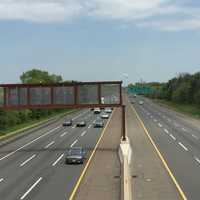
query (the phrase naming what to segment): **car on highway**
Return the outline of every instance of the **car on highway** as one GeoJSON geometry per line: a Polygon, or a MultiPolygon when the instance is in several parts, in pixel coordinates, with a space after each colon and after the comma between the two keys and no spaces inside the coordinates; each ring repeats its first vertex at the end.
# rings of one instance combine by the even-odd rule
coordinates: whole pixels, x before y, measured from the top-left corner
{"type": "Polygon", "coordinates": [[[68,120],[64,121],[62,125],[65,127],[68,126],[72,126],[73,122],[71,118],[70,120],[68,120]]]}
{"type": "Polygon", "coordinates": [[[145,103],[143,101],[139,101],[139,105],[143,105],[145,103]]]}
{"type": "Polygon", "coordinates": [[[100,114],[101,113],[101,109],[99,108],[94,108],[94,114],[100,114]]]}
{"type": "Polygon", "coordinates": [[[135,100],[131,100],[131,102],[130,100],[131,104],[135,104],[135,100]]]}
{"type": "Polygon", "coordinates": [[[105,113],[112,113],[112,108],[107,108],[109,107],[105,108],[105,113]]]}
{"type": "Polygon", "coordinates": [[[83,164],[85,159],[86,152],[85,151],[82,147],[72,147],[66,151],[65,154],[65,163],[68,164],[83,164]]]}
{"type": "Polygon", "coordinates": [[[77,127],[85,127],[86,125],[86,121],[84,120],[80,121],[79,120],[76,124],[77,127]]]}
{"type": "Polygon", "coordinates": [[[99,118],[94,122],[93,127],[96,128],[100,128],[104,127],[104,123],[102,119],[99,118]]]}
{"type": "Polygon", "coordinates": [[[107,113],[102,113],[101,116],[102,119],[108,119],[109,118],[109,114],[107,113]]]}

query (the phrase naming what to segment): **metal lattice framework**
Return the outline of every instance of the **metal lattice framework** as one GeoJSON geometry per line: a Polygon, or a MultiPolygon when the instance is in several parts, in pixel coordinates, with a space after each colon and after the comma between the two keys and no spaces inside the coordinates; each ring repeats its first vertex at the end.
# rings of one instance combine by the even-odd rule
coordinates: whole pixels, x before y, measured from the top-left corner
{"type": "Polygon", "coordinates": [[[118,107],[122,105],[122,83],[123,82],[119,81],[105,82],[73,82],[69,83],[49,84],[0,84],[0,108],[5,109],[23,109],[30,108],[28,109],[39,108],[77,108],[108,107],[118,107]]]}

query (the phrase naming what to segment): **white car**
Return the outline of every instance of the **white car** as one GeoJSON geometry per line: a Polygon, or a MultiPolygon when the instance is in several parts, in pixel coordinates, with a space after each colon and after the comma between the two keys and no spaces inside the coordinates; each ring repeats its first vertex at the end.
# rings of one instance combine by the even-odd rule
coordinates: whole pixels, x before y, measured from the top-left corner
{"type": "Polygon", "coordinates": [[[112,113],[112,109],[110,108],[105,108],[105,113],[112,113]]]}
{"type": "Polygon", "coordinates": [[[109,114],[105,113],[103,113],[102,115],[101,113],[101,118],[104,119],[108,119],[109,118],[109,114]]]}
{"type": "Polygon", "coordinates": [[[139,101],[139,105],[143,105],[145,103],[143,101],[139,101]]]}

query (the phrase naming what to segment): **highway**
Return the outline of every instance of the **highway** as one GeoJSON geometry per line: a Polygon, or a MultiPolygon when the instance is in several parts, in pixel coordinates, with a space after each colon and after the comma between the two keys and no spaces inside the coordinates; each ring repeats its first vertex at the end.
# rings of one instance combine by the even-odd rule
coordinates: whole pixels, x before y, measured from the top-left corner
{"type": "Polygon", "coordinates": [[[46,127],[43,127],[39,130],[26,135],[7,144],[0,144],[0,200],[21,200],[25,199],[38,200],[42,200],[46,199],[51,200],[64,200],[68,199],[85,165],[66,165],[64,162],[64,153],[67,148],[78,146],[82,146],[87,150],[87,159],[101,134],[102,130],[103,129],[93,128],[92,124],[97,117],[91,110],[82,110],[81,111],[70,115],[55,122],[46,127]],[[64,128],[61,123],[68,117],[73,119],[76,124],[76,120],[85,119],[87,123],[86,127],[80,128],[73,126],[64,128]]]}
{"type": "Polygon", "coordinates": [[[152,101],[146,98],[138,96],[135,100],[134,106],[139,116],[142,120],[150,135],[153,140],[166,161],[175,178],[182,189],[188,200],[200,200],[200,189],[199,191],[200,180],[200,131],[198,127],[186,122],[182,116],[173,111],[169,109],[159,105],[152,101]],[[144,105],[138,105],[140,100],[144,101],[144,105]]]}

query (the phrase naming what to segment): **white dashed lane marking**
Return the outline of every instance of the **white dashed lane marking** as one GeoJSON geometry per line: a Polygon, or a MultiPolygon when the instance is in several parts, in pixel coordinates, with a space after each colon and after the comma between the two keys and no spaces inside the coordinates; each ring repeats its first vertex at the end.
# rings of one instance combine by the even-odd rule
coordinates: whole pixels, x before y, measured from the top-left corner
{"type": "Polygon", "coordinates": [[[196,140],[200,140],[199,139],[196,135],[192,134],[192,137],[196,139],[196,140]]]}
{"type": "Polygon", "coordinates": [[[195,162],[199,162],[197,163],[200,164],[200,159],[196,157],[193,158],[197,161],[195,162]]]}
{"type": "Polygon", "coordinates": [[[171,133],[170,136],[173,140],[177,140],[176,139],[171,133]]]}
{"type": "Polygon", "coordinates": [[[69,132],[65,132],[61,134],[60,137],[66,136],[65,135],[69,132]]]}
{"type": "Polygon", "coordinates": [[[42,179],[42,177],[40,177],[27,191],[20,199],[21,200],[22,200],[35,188],[39,183],[42,179]]]}
{"type": "Polygon", "coordinates": [[[166,129],[164,129],[165,133],[169,134],[169,131],[166,129]]]}
{"type": "Polygon", "coordinates": [[[86,132],[87,131],[82,132],[81,136],[83,136],[87,133],[86,132]]]}
{"type": "Polygon", "coordinates": [[[75,140],[71,145],[70,147],[73,147],[78,141],[79,140],[75,140]]]}
{"type": "Polygon", "coordinates": [[[188,151],[188,148],[180,142],[178,144],[186,151],[188,151]]]}
{"type": "Polygon", "coordinates": [[[33,159],[36,155],[35,153],[34,155],[33,155],[22,163],[21,162],[20,167],[24,166],[26,164],[33,159]]]}
{"type": "Polygon", "coordinates": [[[65,154],[61,154],[58,158],[52,165],[53,166],[54,166],[61,160],[64,155],[65,154]]]}
{"type": "Polygon", "coordinates": [[[53,141],[51,142],[45,146],[45,150],[46,149],[55,143],[55,141],[53,141]]]}
{"type": "Polygon", "coordinates": [[[88,129],[90,129],[92,125],[90,124],[88,127],[88,129]]]}
{"type": "Polygon", "coordinates": [[[158,126],[160,127],[164,126],[160,123],[158,123],[158,126]]]}

